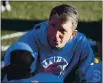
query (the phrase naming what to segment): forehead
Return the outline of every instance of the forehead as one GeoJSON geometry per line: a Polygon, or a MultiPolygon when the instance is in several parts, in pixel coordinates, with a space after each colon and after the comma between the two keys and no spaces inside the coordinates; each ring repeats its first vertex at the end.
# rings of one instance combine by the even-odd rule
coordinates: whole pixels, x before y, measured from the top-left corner
{"type": "Polygon", "coordinates": [[[50,23],[55,24],[59,27],[60,26],[63,28],[70,29],[71,26],[72,28],[72,21],[70,20],[65,21],[67,22],[62,22],[56,15],[52,15],[50,20],[49,21],[50,23]]]}
{"type": "Polygon", "coordinates": [[[49,22],[52,23],[59,23],[60,25],[61,22],[58,17],[54,14],[54,15],[51,16],[49,22]]]}

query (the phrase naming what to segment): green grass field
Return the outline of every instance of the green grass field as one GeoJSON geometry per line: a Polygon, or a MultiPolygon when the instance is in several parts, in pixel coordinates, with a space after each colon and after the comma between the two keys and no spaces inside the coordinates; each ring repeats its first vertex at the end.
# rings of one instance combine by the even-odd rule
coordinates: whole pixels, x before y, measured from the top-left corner
{"type": "Polygon", "coordinates": [[[102,8],[102,2],[93,1],[92,3],[92,1],[86,2],[88,1],[79,2],[81,1],[74,2],[76,1],[72,2],[65,2],[61,1],[60,3],[60,1],[56,2],[57,1],[53,2],[52,1],[46,2],[47,1],[43,2],[44,1],[40,2],[34,1],[36,2],[31,1],[23,2],[25,1],[18,2],[20,1],[12,1],[10,2],[12,9],[12,11],[10,12],[3,12],[2,14],[2,18],[11,19],[18,19],[33,20],[47,20],[49,16],[49,14],[52,8],[59,4],[63,4],[64,3],[69,4],[76,8],[78,11],[80,15],[80,20],[83,21],[95,21],[101,19],[102,11],[101,12],[102,8]]]}

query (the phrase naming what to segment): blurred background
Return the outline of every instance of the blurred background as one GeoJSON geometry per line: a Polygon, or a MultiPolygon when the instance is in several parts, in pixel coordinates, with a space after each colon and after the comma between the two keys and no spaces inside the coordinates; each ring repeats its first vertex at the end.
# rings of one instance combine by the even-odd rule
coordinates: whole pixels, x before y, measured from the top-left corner
{"type": "MultiPolygon", "coordinates": [[[[14,42],[18,40],[24,33],[33,28],[34,25],[38,23],[43,21],[47,21],[49,17],[50,12],[53,7],[59,4],[63,4],[64,3],[72,5],[73,7],[77,9],[80,15],[80,20],[78,26],[78,30],[86,35],[89,40],[90,40],[91,46],[93,49],[95,56],[97,56],[97,49],[96,45],[95,38],[94,39],[91,37],[99,34],[97,27],[98,28],[101,21],[102,23],[102,2],[100,1],[76,1],[71,2],[63,1],[54,1],[56,2],[51,1],[47,2],[41,1],[11,1],[9,2],[10,6],[9,10],[5,10],[1,12],[1,47],[2,45],[1,52],[2,50],[1,55],[2,63],[3,63],[4,57],[3,57],[5,52],[10,45],[14,42]],[[98,31],[92,34],[90,34],[94,31],[98,31]]],[[[3,64],[2,65],[3,68],[3,64]]]]}

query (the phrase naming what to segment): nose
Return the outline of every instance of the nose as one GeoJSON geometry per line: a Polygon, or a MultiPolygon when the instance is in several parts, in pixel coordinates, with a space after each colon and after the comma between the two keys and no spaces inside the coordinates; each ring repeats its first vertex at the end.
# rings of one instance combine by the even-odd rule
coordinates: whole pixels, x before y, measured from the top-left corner
{"type": "Polygon", "coordinates": [[[58,30],[56,33],[56,38],[59,38],[60,34],[60,32],[58,30]]]}

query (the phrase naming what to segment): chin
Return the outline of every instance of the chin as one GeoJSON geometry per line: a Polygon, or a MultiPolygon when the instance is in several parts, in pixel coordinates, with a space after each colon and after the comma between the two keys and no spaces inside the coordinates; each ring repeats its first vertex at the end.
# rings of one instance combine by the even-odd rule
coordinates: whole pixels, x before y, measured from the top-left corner
{"type": "Polygon", "coordinates": [[[55,48],[60,49],[64,47],[65,46],[60,45],[56,45],[58,46],[55,46],[55,48]]]}
{"type": "Polygon", "coordinates": [[[50,46],[54,49],[60,49],[61,47],[60,46],[52,45],[50,46]]]}
{"type": "Polygon", "coordinates": [[[58,44],[58,45],[51,44],[52,49],[53,48],[60,49],[64,47],[66,45],[62,44],[58,44]]]}

